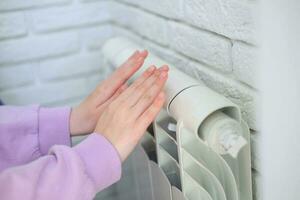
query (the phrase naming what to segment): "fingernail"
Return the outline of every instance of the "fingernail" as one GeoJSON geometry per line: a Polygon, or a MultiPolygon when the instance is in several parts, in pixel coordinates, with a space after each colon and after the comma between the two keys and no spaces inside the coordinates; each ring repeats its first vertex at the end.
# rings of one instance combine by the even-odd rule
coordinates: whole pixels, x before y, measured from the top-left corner
{"type": "Polygon", "coordinates": [[[161,70],[165,70],[168,71],[169,70],[169,66],[167,65],[163,65],[162,67],[161,65],[161,70]]]}
{"type": "Polygon", "coordinates": [[[145,61],[143,60],[146,58],[143,57],[139,57],[137,60],[137,62],[145,61]]]}
{"type": "Polygon", "coordinates": [[[162,71],[169,71],[169,68],[166,66],[162,67],[160,67],[159,70],[162,71]]]}
{"type": "Polygon", "coordinates": [[[147,69],[147,72],[152,72],[157,68],[153,65],[151,66],[147,69]]]}
{"type": "Polygon", "coordinates": [[[148,51],[144,49],[144,50],[139,53],[143,54],[147,52],[148,51]]]}
{"type": "Polygon", "coordinates": [[[160,79],[164,79],[167,75],[167,72],[166,71],[162,71],[160,74],[160,79]]]}

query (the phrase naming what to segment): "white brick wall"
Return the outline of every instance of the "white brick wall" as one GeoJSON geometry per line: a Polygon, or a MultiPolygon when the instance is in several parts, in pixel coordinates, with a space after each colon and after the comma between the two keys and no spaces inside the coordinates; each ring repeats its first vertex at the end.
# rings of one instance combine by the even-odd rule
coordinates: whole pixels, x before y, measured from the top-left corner
{"type": "Polygon", "coordinates": [[[255,41],[254,26],[254,12],[255,2],[247,0],[220,0],[216,1],[208,0],[184,0],[184,9],[183,16],[185,21],[192,24],[196,26],[225,36],[232,39],[237,40],[242,40],[251,43],[255,41]]]}
{"type": "Polygon", "coordinates": [[[102,79],[112,70],[104,66],[100,49],[104,41],[113,35],[110,17],[108,0],[88,1],[78,0],[0,0],[0,97],[5,103],[14,104],[30,104],[39,103],[45,105],[51,105],[74,104],[78,102],[102,79]]]}
{"type": "Polygon", "coordinates": [[[169,32],[172,36],[169,43],[172,48],[177,51],[185,55],[207,64],[221,71],[226,72],[232,72],[231,56],[230,52],[231,48],[231,44],[229,40],[212,34],[211,33],[200,30],[175,22],[169,22],[169,32]]]}
{"type": "Polygon", "coordinates": [[[159,43],[162,45],[167,45],[168,43],[167,30],[168,32],[167,21],[165,19],[134,7],[132,7],[112,2],[110,7],[112,17],[115,22],[124,26],[137,33],[138,34],[151,40],[159,43]]]}
{"type": "Polygon", "coordinates": [[[237,79],[248,84],[253,86],[257,86],[257,79],[258,79],[255,75],[255,68],[252,66],[256,66],[257,64],[256,58],[258,57],[257,53],[257,49],[254,47],[238,41],[233,42],[232,52],[233,72],[237,79]]]}
{"type": "Polygon", "coordinates": [[[28,37],[19,39],[11,40],[0,42],[0,64],[6,64],[22,62],[30,61],[32,60],[58,56],[60,55],[72,53],[79,51],[79,41],[77,33],[54,33],[56,34],[42,35],[32,37],[28,37]]]}
{"type": "Polygon", "coordinates": [[[13,66],[5,67],[1,67],[0,70],[0,90],[3,89],[3,90],[8,89],[15,87],[17,87],[28,84],[33,84],[35,80],[35,77],[33,73],[32,74],[32,69],[35,67],[33,63],[29,63],[31,64],[22,64],[13,66]]]}
{"type": "Polygon", "coordinates": [[[101,1],[99,2],[83,4],[76,4],[72,6],[68,6],[53,7],[46,9],[35,10],[27,13],[28,17],[32,22],[34,30],[38,32],[46,32],[69,28],[78,27],[86,25],[90,25],[104,22],[109,20],[108,5],[106,1],[101,1]]]}
{"type": "Polygon", "coordinates": [[[20,0],[1,0],[0,3],[0,11],[10,11],[26,9],[37,8],[56,5],[61,5],[65,3],[71,2],[73,0],[28,0],[24,1],[20,0]]]}
{"type": "MultiPolygon", "coordinates": [[[[255,110],[258,101],[257,86],[257,49],[258,43],[255,36],[255,10],[257,10],[257,1],[247,0],[84,0],[0,0],[0,96],[6,103],[17,104],[23,104],[40,103],[44,105],[53,105],[74,104],[80,101],[102,78],[108,74],[111,70],[103,61],[100,49],[104,41],[115,35],[122,35],[144,45],[163,58],[174,64],[186,73],[205,82],[208,86],[229,98],[241,107],[244,118],[254,132],[259,131],[255,110]]],[[[258,180],[257,176],[259,169],[259,155],[255,148],[260,134],[256,132],[253,136],[253,156],[254,180],[258,180]]]]}
{"type": "Polygon", "coordinates": [[[26,25],[25,22],[25,18],[23,13],[10,13],[6,14],[1,14],[0,17],[0,23],[1,27],[0,32],[0,39],[4,39],[6,38],[22,36],[26,35],[27,31],[26,25]]]}

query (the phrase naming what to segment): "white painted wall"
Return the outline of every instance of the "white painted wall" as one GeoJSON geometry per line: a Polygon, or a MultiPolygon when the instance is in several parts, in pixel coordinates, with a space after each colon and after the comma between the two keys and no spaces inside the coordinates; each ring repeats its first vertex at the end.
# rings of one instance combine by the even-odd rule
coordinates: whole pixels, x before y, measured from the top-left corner
{"type": "Polygon", "coordinates": [[[256,0],[131,0],[0,0],[0,96],[6,103],[15,104],[25,104],[40,103],[44,105],[73,105],[82,99],[95,85],[100,80],[110,72],[111,68],[104,64],[101,55],[101,46],[106,39],[114,35],[122,35],[128,37],[145,46],[166,60],[174,63],[182,70],[195,78],[203,80],[209,87],[226,96],[241,107],[244,119],[248,122],[252,130],[253,150],[253,172],[254,182],[257,178],[260,170],[259,160],[260,156],[256,150],[256,143],[259,139],[259,129],[256,117],[255,106],[257,102],[257,65],[256,60],[259,43],[255,36],[256,30],[255,20],[257,5],[256,0]]]}
{"type": "Polygon", "coordinates": [[[299,125],[300,119],[299,115],[300,111],[300,49],[300,26],[299,22],[300,16],[300,2],[296,0],[266,0],[262,2],[262,57],[261,72],[262,115],[262,133],[260,143],[260,149],[262,157],[262,174],[263,200],[280,200],[284,199],[291,200],[296,200],[300,199],[300,172],[299,168],[300,162],[300,132],[299,125]]]}

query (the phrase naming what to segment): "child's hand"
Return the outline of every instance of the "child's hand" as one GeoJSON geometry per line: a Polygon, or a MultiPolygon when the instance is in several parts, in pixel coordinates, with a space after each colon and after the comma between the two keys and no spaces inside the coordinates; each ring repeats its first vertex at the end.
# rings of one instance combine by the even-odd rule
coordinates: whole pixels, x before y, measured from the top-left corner
{"type": "Polygon", "coordinates": [[[162,107],[165,99],[162,89],[167,79],[168,73],[168,67],[164,66],[157,70],[153,65],[129,87],[106,107],[97,124],[95,132],[104,135],[115,147],[119,153],[121,160],[124,161],[136,145],[149,125],[154,119],[162,107]]]}
{"type": "Polygon", "coordinates": [[[72,109],[70,120],[70,129],[71,135],[77,135],[91,133],[95,129],[97,121],[105,108],[127,87],[126,81],[143,65],[144,61],[148,54],[147,50],[142,52],[136,51],[133,55],[110,76],[100,84],[97,87],[80,105],[72,109]]]}

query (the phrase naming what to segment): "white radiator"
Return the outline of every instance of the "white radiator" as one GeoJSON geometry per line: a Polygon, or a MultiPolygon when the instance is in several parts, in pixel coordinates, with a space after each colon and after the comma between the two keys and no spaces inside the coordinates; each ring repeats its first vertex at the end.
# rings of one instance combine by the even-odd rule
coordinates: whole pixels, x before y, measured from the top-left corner
{"type": "MultiPolygon", "coordinates": [[[[150,53],[142,69],[138,72],[136,77],[147,67],[151,64],[158,66],[168,64],[170,68],[168,80],[164,89],[166,93],[167,99],[163,109],[138,146],[123,166],[123,173],[121,181],[97,195],[96,199],[134,199],[179,200],[183,199],[196,200],[252,200],[250,145],[250,135],[248,126],[241,118],[240,109],[228,99],[206,87],[203,83],[190,77],[178,70],[172,65],[150,53]]],[[[104,57],[114,66],[118,66],[122,63],[137,49],[143,49],[137,45],[123,38],[113,38],[106,42],[103,48],[104,57]]]]}

